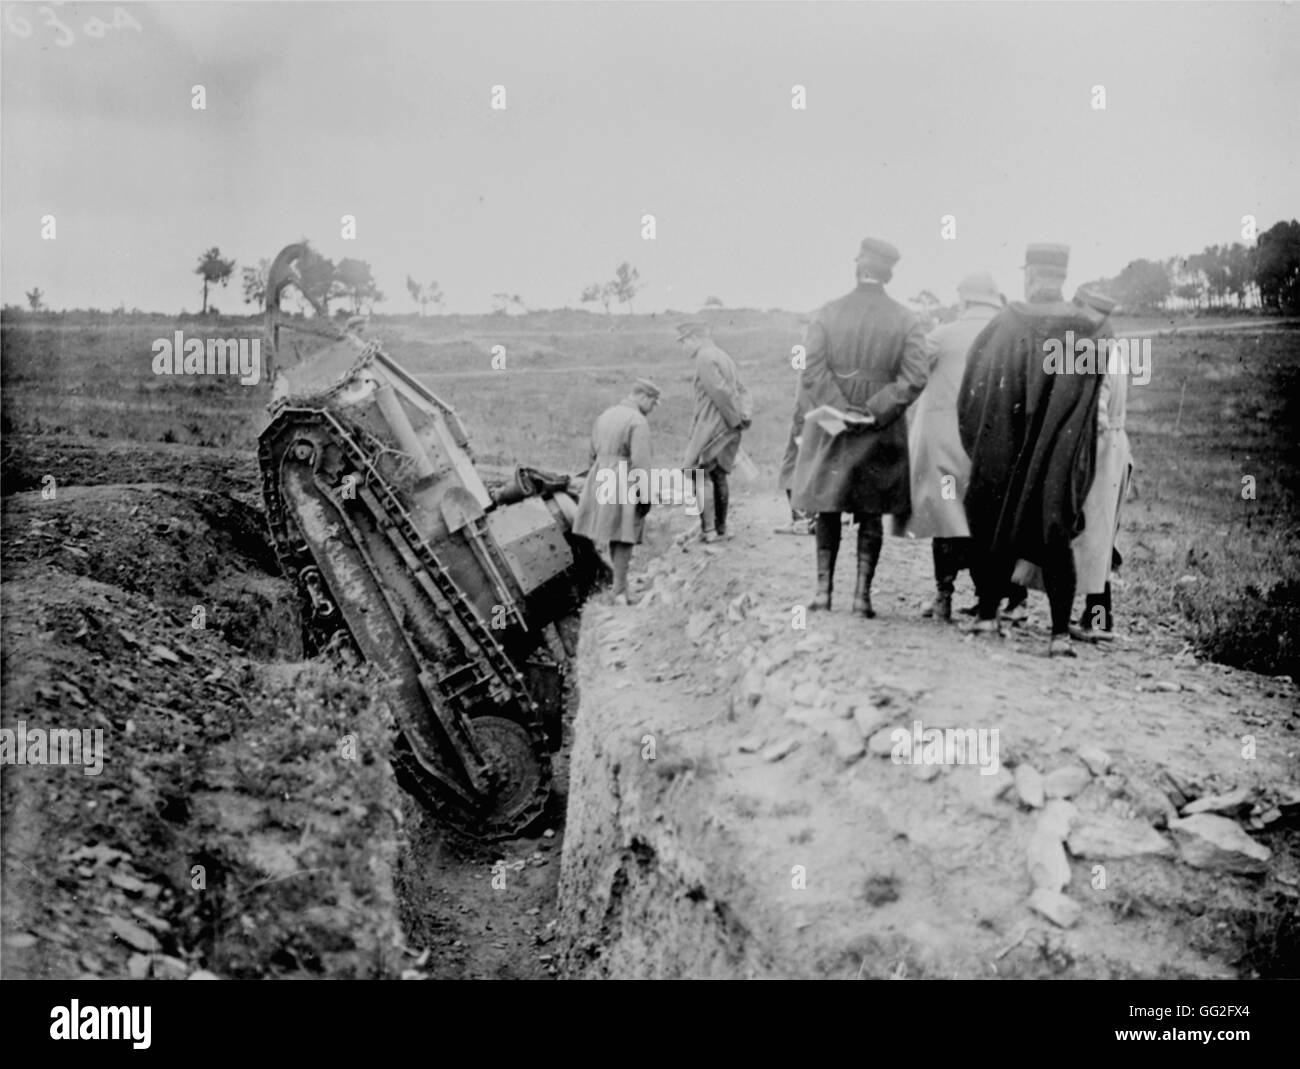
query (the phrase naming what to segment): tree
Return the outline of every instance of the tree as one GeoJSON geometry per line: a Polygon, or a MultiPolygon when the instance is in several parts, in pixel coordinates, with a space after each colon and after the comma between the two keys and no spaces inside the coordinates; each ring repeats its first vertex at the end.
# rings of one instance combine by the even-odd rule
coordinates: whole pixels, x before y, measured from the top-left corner
{"type": "Polygon", "coordinates": [[[1255,250],[1239,243],[1235,243],[1226,249],[1225,261],[1228,291],[1234,296],[1237,307],[1245,307],[1249,302],[1254,287],[1255,267],[1255,250]]]}
{"type": "Polygon", "coordinates": [[[337,269],[333,261],[327,258],[308,245],[297,261],[297,268],[302,292],[318,304],[328,317],[330,311],[329,302],[347,296],[347,292],[337,277],[337,269]]]}
{"type": "MultiPolygon", "coordinates": [[[[597,283],[586,287],[582,292],[580,300],[582,304],[594,303],[602,301],[601,285],[597,283]]],[[[608,302],[605,301],[606,312],[608,310],[608,302]]]]}
{"type": "Polygon", "coordinates": [[[1128,264],[1110,286],[1111,295],[1128,310],[1152,310],[1160,308],[1170,295],[1171,289],[1170,275],[1165,265],[1141,258],[1128,264]]]}
{"type": "Polygon", "coordinates": [[[1256,257],[1255,277],[1263,306],[1289,315],[1300,312],[1300,222],[1293,220],[1289,222],[1281,221],[1259,235],[1256,257]]]}
{"type": "Polygon", "coordinates": [[[635,311],[631,301],[639,289],[639,273],[626,262],[622,262],[616,269],[615,276],[611,284],[613,296],[622,304],[628,304],[630,314],[635,311]]]}
{"type": "Polygon", "coordinates": [[[425,285],[416,282],[409,274],[406,279],[406,286],[412,298],[420,306],[420,315],[424,316],[427,305],[432,304],[439,307],[444,300],[438,283],[433,281],[425,285]]]}
{"type": "Polygon", "coordinates": [[[384,296],[378,289],[369,264],[357,259],[345,258],[337,265],[335,276],[344,293],[352,302],[352,314],[360,314],[363,302],[371,305],[384,301],[384,296]]]}
{"type": "Polygon", "coordinates": [[[506,314],[511,301],[511,296],[503,292],[499,292],[492,295],[493,314],[502,315],[506,314]]]}
{"type": "Polygon", "coordinates": [[[267,279],[270,263],[267,259],[260,259],[256,267],[243,267],[242,272],[243,300],[247,304],[256,304],[260,310],[265,308],[267,279]]]}
{"type": "Polygon", "coordinates": [[[721,308],[725,307],[723,301],[719,298],[715,296],[708,296],[703,303],[703,308],[709,308],[714,307],[721,308]]]}
{"type": "Polygon", "coordinates": [[[203,315],[208,313],[208,294],[209,286],[218,283],[224,288],[227,284],[235,266],[235,260],[222,260],[219,248],[214,246],[201,255],[195,272],[203,277],[203,315]]]}
{"type": "Polygon", "coordinates": [[[527,314],[527,307],[520,294],[515,294],[510,297],[510,305],[519,309],[521,314],[527,314]]]}
{"type": "Polygon", "coordinates": [[[29,302],[30,307],[33,312],[40,312],[44,310],[43,299],[44,295],[38,286],[32,290],[26,292],[26,296],[29,302]]]}

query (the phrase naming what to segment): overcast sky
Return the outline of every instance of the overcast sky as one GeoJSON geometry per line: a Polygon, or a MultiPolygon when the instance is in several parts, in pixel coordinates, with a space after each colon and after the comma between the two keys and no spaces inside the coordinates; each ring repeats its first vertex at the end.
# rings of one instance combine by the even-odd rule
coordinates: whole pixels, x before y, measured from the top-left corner
{"type": "MultiPolygon", "coordinates": [[[[867,234],[891,240],[903,253],[890,291],[902,300],[927,287],[947,301],[964,273],[985,266],[1017,297],[1024,243],[1061,240],[1074,248],[1067,290],[1143,256],[1159,258],[1240,239],[1241,216],[1254,213],[1263,227],[1300,215],[1300,8],[1275,4],[683,4],[346,3],[123,4],[142,28],[84,29],[89,18],[112,19],[113,5],[63,4],[52,9],[67,31],[47,25],[37,3],[5,4],[1,114],[2,300],[24,304],[23,290],[40,285],[51,305],[198,310],[197,255],[214,244],[243,267],[306,235],[328,256],[369,260],[388,299],[380,311],[411,311],[405,275],[440,282],[450,311],[487,311],[495,291],[518,293],[533,307],[576,306],[584,285],[609,278],[619,260],[631,261],[645,282],[636,310],[695,309],[710,294],[732,305],[808,310],[849,289],[856,245],[867,234]],[[357,217],[357,240],[340,239],[340,216],[357,217]],[[41,216],[56,216],[57,240],[41,240],[41,216]],[[957,240],[941,238],[943,215],[956,216],[957,240]],[[657,238],[641,239],[642,215],[655,215],[657,238]],[[791,108],[793,86],[806,86],[807,110],[791,108]],[[191,108],[193,85],[206,87],[206,111],[191,108]],[[490,108],[494,85],[506,87],[506,110],[490,108]],[[1106,110],[1093,110],[1093,86],[1105,86],[1106,110]]],[[[243,311],[237,275],[213,299],[224,311],[243,311]]]]}

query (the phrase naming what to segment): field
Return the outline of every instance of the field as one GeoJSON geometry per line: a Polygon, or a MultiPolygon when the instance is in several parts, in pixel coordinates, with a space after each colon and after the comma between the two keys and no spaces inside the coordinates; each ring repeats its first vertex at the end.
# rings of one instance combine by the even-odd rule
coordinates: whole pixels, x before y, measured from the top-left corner
{"type": "MultiPolygon", "coordinates": [[[[1300,331],[1260,330],[1155,337],[1151,383],[1131,389],[1129,429],[1135,460],[1135,492],[1124,515],[1119,545],[1125,560],[1116,610],[1138,631],[1169,628],[1212,659],[1270,674],[1300,675],[1300,440],[1300,331]],[[1253,499],[1243,495],[1243,477],[1254,479],[1253,499]]],[[[589,426],[602,408],[621,397],[633,377],[652,376],[665,392],[653,419],[656,458],[675,464],[687,439],[692,405],[691,368],[672,340],[672,319],[660,316],[606,316],[559,312],[513,317],[437,317],[377,322],[373,330],[388,350],[460,411],[478,458],[493,465],[521,462],[575,472],[585,467],[589,426]],[[504,347],[504,369],[493,370],[495,345],[504,347]]],[[[179,329],[197,331],[196,320],[131,319],[76,326],[28,320],[3,326],[3,430],[6,435],[64,436],[212,447],[253,455],[266,390],[205,378],[155,377],[150,370],[150,343],[179,329]]],[[[755,399],[756,418],[744,444],[761,473],[754,493],[772,489],[788,431],[794,381],[788,353],[800,337],[800,319],[791,313],[712,312],[715,337],[739,362],[755,399]]],[[[257,337],[260,325],[243,317],[203,328],[208,337],[257,337]]],[[[1115,331],[1169,328],[1174,320],[1119,321],[1115,331]]],[[[5,491],[34,486],[31,474],[5,491]]]]}
{"type": "MultiPolygon", "coordinates": [[[[7,976],[182,975],[200,969],[227,976],[555,976],[558,855],[566,831],[563,789],[548,816],[552,836],[521,838],[491,852],[441,835],[390,788],[379,732],[360,739],[373,755],[358,765],[333,760],[332,740],[369,709],[374,681],[334,678],[301,664],[291,599],[263,540],[255,450],[268,390],[223,380],[156,377],[149,366],[156,337],[260,337],[257,322],[127,317],[90,322],[25,317],[3,321],[4,721],[102,725],[109,739],[132,736],[96,780],[4,769],[7,976]],[[510,900],[481,893],[500,855],[513,866],[510,900]],[[208,631],[189,630],[195,604],[208,607],[208,631]],[[193,891],[192,864],[208,871],[209,893],[193,891]]],[[[1041,657],[1041,604],[1026,631],[991,658],[915,619],[930,593],[926,547],[889,540],[882,564],[880,634],[866,643],[847,617],[827,620],[829,649],[867,649],[910,688],[947,665],[928,710],[959,707],[974,692],[981,715],[998,715],[1019,756],[1047,762],[1078,731],[1120,753],[1130,788],[1168,766],[1190,799],[1248,781],[1265,805],[1285,808],[1268,839],[1282,876],[1258,893],[1244,876],[1188,883],[1136,873],[1120,904],[1154,942],[1118,962],[1129,928],[1088,935],[1075,975],[1202,975],[1204,953],[1244,975],[1295,975],[1296,804],[1294,757],[1275,752],[1244,774],[1231,749],[1243,723],[1295,732],[1300,596],[1299,331],[1265,328],[1156,337],[1152,382],[1129,391],[1136,489],[1123,514],[1115,611],[1128,640],[1115,651],[1091,649],[1068,671],[1041,657]],[[1187,937],[1195,953],[1174,963],[1150,946],[1187,937]],[[1195,674],[1199,657],[1259,673],[1195,674]],[[1153,677],[1184,677],[1178,697],[1151,691],[1153,677]]],[[[665,394],[652,419],[656,459],[677,464],[691,420],[691,368],[674,343],[671,317],[538,313],[522,316],[375,319],[371,334],[460,412],[479,461],[582,470],[591,421],[639,375],[656,379],[665,394]]],[[[683,609],[712,612],[749,589],[759,601],[795,598],[810,582],[810,541],[769,537],[783,509],[774,482],[789,428],[800,317],[782,312],[714,312],[714,338],[738,360],[757,407],[745,444],[760,477],[734,491],[742,537],[714,569],[674,546],[684,517],[657,513],[632,568],[638,586],[677,582],[684,566],[698,578],[650,609],[638,637],[647,693],[668,694],[665,714],[718,718],[712,680],[764,640],[757,616],[712,645],[682,656],[683,609]]],[[[829,789],[798,805],[780,793],[784,776],[800,798],[811,776],[829,783],[824,755],[810,747],[777,770],[740,773],[753,791],[720,807],[753,832],[750,851],[783,859],[784,837],[837,826],[836,806],[888,807],[891,793],[843,799],[829,789]]],[[[947,883],[953,896],[992,902],[1006,883],[1006,857],[992,849],[947,883]]],[[[913,975],[950,975],[966,966],[940,958],[899,957],[913,975]]],[[[1010,960],[1012,975],[1058,974],[1060,953],[1037,962],[1010,960]]],[[[857,841],[840,835],[821,845],[841,862],[856,865],[857,841]]],[[[717,762],[734,747],[734,725],[710,727],[717,762]]],[[[589,796],[582,821],[607,826],[599,796],[589,796]]],[[[825,949],[824,973],[864,968],[825,949]]],[[[609,609],[600,605],[588,643],[603,642],[609,609]]],[[[827,665],[821,682],[851,690],[855,681],[827,665]]],[[[885,838],[875,858],[914,864],[885,838]]],[[[620,692],[608,694],[607,714],[621,731],[620,692]]],[[[926,798],[902,794],[907,813],[922,813],[926,798]]]]}

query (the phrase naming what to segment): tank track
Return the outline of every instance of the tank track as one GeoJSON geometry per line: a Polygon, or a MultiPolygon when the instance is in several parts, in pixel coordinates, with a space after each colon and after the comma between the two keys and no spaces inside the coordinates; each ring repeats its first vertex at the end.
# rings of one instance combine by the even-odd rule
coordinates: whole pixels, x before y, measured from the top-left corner
{"type": "Polygon", "coordinates": [[[503,788],[508,788],[526,759],[521,750],[526,737],[536,782],[528,785],[529,797],[503,814],[470,811],[428,772],[414,751],[415,743],[399,728],[390,757],[401,785],[440,821],[482,840],[516,836],[542,816],[551,790],[551,764],[539,705],[530,694],[524,678],[463,593],[428,541],[421,535],[396,489],[378,468],[378,459],[393,450],[362,428],[347,424],[330,410],[285,405],[274,412],[272,421],[259,438],[262,491],[273,545],[283,573],[298,587],[308,656],[338,642],[342,634],[358,654],[361,650],[341,617],[325,626],[315,623],[311,614],[312,596],[303,578],[317,564],[305,539],[294,537],[281,494],[279,480],[281,461],[294,440],[306,436],[336,445],[357,477],[356,498],[391,539],[402,543],[404,559],[412,563],[412,581],[420,586],[458,641],[454,645],[465,652],[460,664],[430,664],[419,654],[417,645],[409,644],[421,671],[436,679],[462,668],[476,676],[485,666],[495,707],[487,717],[480,711],[476,717],[455,692],[441,694],[454,715],[462,717],[472,730],[476,719],[481,722],[474,740],[498,772],[506,772],[503,788]]]}

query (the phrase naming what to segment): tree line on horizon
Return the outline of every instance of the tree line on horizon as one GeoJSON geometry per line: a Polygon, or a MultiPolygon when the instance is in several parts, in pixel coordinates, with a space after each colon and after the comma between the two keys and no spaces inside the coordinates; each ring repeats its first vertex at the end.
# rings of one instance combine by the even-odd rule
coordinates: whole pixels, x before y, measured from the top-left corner
{"type": "MultiPolygon", "coordinates": [[[[1269,313],[1300,314],[1300,221],[1281,221],[1259,234],[1256,244],[1215,245],[1188,256],[1173,256],[1164,260],[1136,259],[1115,276],[1088,283],[1117,301],[1124,312],[1155,313],[1178,309],[1209,310],[1259,308],[1269,313]]],[[[346,257],[336,263],[308,245],[297,266],[303,287],[329,315],[368,313],[385,300],[367,261],[346,257]]],[[[633,299],[641,288],[639,272],[626,261],[618,265],[611,280],[586,286],[580,296],[581,305],[601,303],[607,315],[615,301],[634,313],[633,299]]],[[[213,287],[227,287],[236,267],[236,260],[224,258],[216,245],[202,252],[194,272],[202,279],[202,316],[220,314],[208,300],[213,287]]],[[[270,261],[261,258],[255,266],[243,266],[241,273],[243,303],[264,307],[270,261]]],[[[423,317],[430,305],[441,308],[444,297],[437,281],[421,283],[407,275],[406,289],[423,317]]],[[[520,294],[495,293],[492,299],[494,314],[503,315],[514,309],[529,311],[520,294]]],[[[928,317],[944,318],[942,303],[927,289],[910,300],[928,317]]],[[[40,286],[26,292],[30,312],[48,312],[40,286]]],[[[724,307],[720,298],[710,295],[702,307],[724,307]]],[[[23,310],[17,305],[4,306],[9,314],[23,310]]],[[[300,302],[298,312],[306,312],[306,302],[300,302]]],[[[113,314],[126,314],[123,305],[113,314]]]]}
{"type": "Polygon", "coordinates": [[[1134,312],[1163,312],[1171,308],[1204,310],[1260,308],[1282,314],[1300,314],[1300,221],[1279,222],[1260,234],[1254,246],[1239,244],[1208,246],[1199,253],[1162,260],[1138,259],[1129,263],[1115,278],[1097,280],[1091,284],[1118,302],[1124,310],[1134,312]]]}

